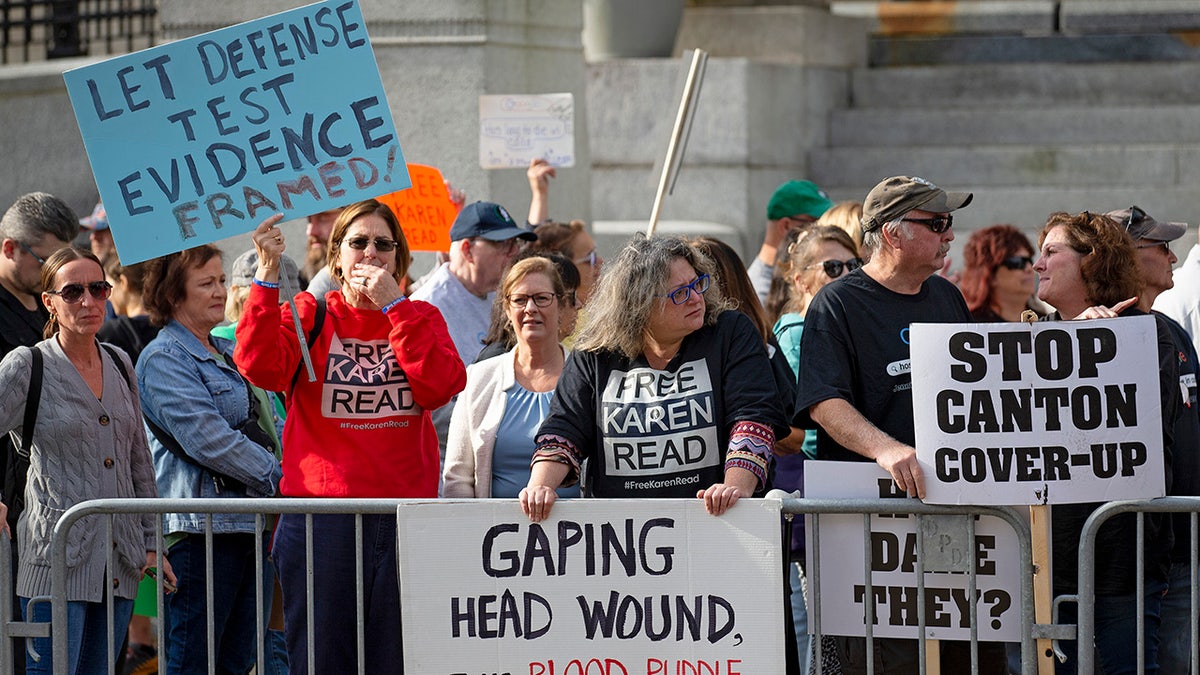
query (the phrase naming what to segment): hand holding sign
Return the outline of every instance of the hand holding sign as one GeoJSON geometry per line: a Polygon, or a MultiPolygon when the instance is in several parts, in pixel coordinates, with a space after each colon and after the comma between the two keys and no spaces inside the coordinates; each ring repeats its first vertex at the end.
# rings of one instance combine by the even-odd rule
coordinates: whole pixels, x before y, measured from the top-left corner
{"type": "Polygon", "coordinates": [[[875,459],[878,465],[892,475],[893,480],[898,488],[909,495],[924,499],[925,495],[924,477],[916,456],[916,450],[909,446],[899,445],[892,448],[885,449],[876,454],[875,459]]]}
{"type": "Polygon", "coordinates": [[[1124,310],[1136,304],[1140,297],[1135,296],[1115,304],[1111,308],[1103,306],[1095,306],[1089,307],[1076,317],[1077,320],[1103,318],[1115,318],[1124,310]]]}

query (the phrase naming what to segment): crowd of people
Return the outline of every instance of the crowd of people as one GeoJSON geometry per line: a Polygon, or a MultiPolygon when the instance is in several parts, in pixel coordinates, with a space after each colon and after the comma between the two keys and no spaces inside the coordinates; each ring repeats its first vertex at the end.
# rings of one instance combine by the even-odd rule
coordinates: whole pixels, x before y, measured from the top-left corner
{"type": "MultiPolygon", "coordinates": [[[[890,474],[898,491],[923,499],[926,481],[916,455],[907,333],[910,324],[1092,319],[1149,314],[1156,319],[1165,479],[1170,495],[1200,495],[1196,344],[1200,344],[1200,285],[1172,289],[1173,243],[1186,227],[1156,220],[1141,209],[1050,214],[1033,243],[1016,225],[999,224],[972,232],[958,273],[947,274],[955,214],[974,198],[910,175],[886,178],[860,201],[835,204],[811,181],[788,180],[769,199],[763,245],[749,265],[717,238],[637,235],[605,262],[585,222],[547,218],[553,167],[536,160],[528,169],[532,205],[522,225],[500,204],[462,200],[444,262],[415,283],[403,225],[386,205],[370,199],[311,216],[299,265],[287,255],[280,214],[263,220],[226,280],[221,250],[208,244],[127,267],[119,263],[102,206],[81,222],[64,202],[46,193],[25,194],[0,219],[0,387],[30,394],[0,398],[5,470],[1,521],[14,538],[16,610],[32,620],[49,620],[49,605],[29,600],[50,593],[50,534],[62,512],[80,501],[108,497],[515,498],[533,523],[550,518],[557,500],[577,498],[694,498],[714,517],[773,488],[802,492],[805,460],[873,461],[890,474]],[[646,423],[667,405],[708,412],[646,423]],[[697,445],[682,454],[669,448],[684,431],[697,445]],[[91,247],[73,245],[83,225],[91,247]]],[[[259,634],[276,636],[266,664],[270,673],[352,671],[360,657],[355,617],[361,604],[366,672],[399,672],[403,660],[394,516],[322,514],[278,516],[175,514],[116,517],[109,542],[102,527],[75,527],[68,545],[69,673],[98,673],[151,640],[132,618],[139,591],[166,589],[163,655],[168,673],[208,672],[210,652],[217,672],[246,673],[255,667],[259,634]],[[108,644],[107,614],[114,616],[116,644],[108,644]],[[278,612],[255,612],[260,596],[278,612]]],[[[1186,673],[1196,618],[1190,617],[1189,530],[1186,519],[1150,515],[1143,532],[1129,514],[1102,528],[1097,554],[1096,654],[1106,674],[1135,672],[1141,640],[1146,672],[1186,673]],[[1141,537],[1145,561],[1141,603],[1132,551],[1141,537]]],[[[839,637],[812,644],[807,629],[803,528],[796,527],[788,550],[788,672],[863,673],[916,673],[916,641],[839,637]]],[[[1055,594],[1074,593],[1079,531],[1097,504],[1053,507],[1055,594]]],[[[1003,644],[980,644],[980,673],[1005,673],[1020,666],[1003,644]]],[[[942,672],[970,672],[970,644],[941,642],[942,672]]],[[[50,672],[49,639],[37,638],[27,672],[50,672]]],[[[1200,275],[1200,244],[1175,275],[1200,275]]],[[[1074,646],[1058,672],[1075,672],[1074,646]]]]}

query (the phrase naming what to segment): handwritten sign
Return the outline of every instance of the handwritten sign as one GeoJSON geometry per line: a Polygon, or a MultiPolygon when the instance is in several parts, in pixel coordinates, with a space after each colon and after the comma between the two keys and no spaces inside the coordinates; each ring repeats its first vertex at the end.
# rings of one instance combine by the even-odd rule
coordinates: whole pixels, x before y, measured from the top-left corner
{"type": "Polygon", "coordinates": [[[457,215],[457,208],[451,200],[441,172],[434,167],[416,164],[408,164],[408,173],[412,184],[411,188],[387,194],[377,198],[392,209],[399,221],[411,250],[418,251],[450,251],[449,230],[457,215]]]}
{"type": "Polygon", "coordinates": [[[555,503],[551,518],[539,524],[530,523],[515,500],[406,503],[397,510],[406,672],[446,675],[457,674],[562,675],[569,673],[608,675],[675,675],[679,673],[741,675],[784,672],[782,573],[779,501],[743,500],[721,517],[709,516],[698,499],[657,499],[653,500],[574,500],[555,503]]]}
{"type": "Polygon", "coordinates": [[[926,501],[933,503],[1016,504],[1057,504],[1162,497],[1165,485],[1156,323],[1151,316],[1114,319],[1026,324],[916,324],[912,326],[912,377],[914,408],[917,455],[926,478],[926,501]]]}
{"type": "MultiPolygon", "coordinates": [[[[821,631],[830,635],[865,636],[865,617],[868,604],[864,570],[865,565],[863,519],[861,515],[821,515],[818,552],[813,545],[812,517],[808,517],[808,543],[809,614],[814,617],[813,602],[820,602],[821,631]],[[813,592],[814,566],[819,564],[819,589],[813,592]]],[[[874,637],[919,638],[918,592],[915,565],[918,548],[917,517],[904,515],[871,515],[869,539],[872,553],[871,596],[874,603],[874,637]]],[[[1021,639],[1019,543],[1011,527],[996,517],[980,516],[975,528],[977,628],[980,641],[1015,641],[1021,639]]],[[[805,463],[805,497],[810,498],[907,498],[896,490],[890,476],[874,463],[810,461],[805,463]]],[[[925,622],[927,639],[970,639],[969,576],[964,572],[925,572],[925,622]]],[[[970,570],[970,552],[968,547],[964,570],[970,570]]]]}
{"type": "Polygon", "coordinates": [[[574,108],[573,95],[569,93],[529,95],[480,96],[480,166],[486,169],[509,168],[527,168],[532,159],[545,159],[554,167],[572,167],[575,162],[574,135],[574,108]]]}
{"type": "Polygon", "coordinates": [[[128,264],[250,231],[266,216],[277,211],[293,219],[409,186],[405,164],[359,6],[355,0],[329,0],[63,73],[68,92],[122,261],[128,264]]]}

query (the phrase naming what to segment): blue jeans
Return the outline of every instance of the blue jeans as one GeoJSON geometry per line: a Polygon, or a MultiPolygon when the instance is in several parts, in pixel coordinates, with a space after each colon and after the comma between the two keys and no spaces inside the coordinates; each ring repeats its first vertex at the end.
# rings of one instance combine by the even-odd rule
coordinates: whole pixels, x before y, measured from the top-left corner
{"type": "MultiPolygon", "coordinates": [[[[216,672],[243,675],[254,666],[257,654],[256,574],[254,534],[217,534],[213,536],[213,558],[212,579],[207,579],[205,569],[205,537],[200,534],[191,534],[170,548],[168,558],[178,580],[178,590],[166,597],[167,641],[167,672],[173,675],[188,673],[203,675],[208,672],[207,608],[206,589],[210,583],[213,590],[212,618],[214,627],[216,672]]],[[[272,588],[271,565],[263,565],[264,602],[269,607],[272,588]]],[[[263,545],[265,557],[267,541],[264,537],[263,545]]]]}
{"type": "MultiPolygon", "coordinates": [[[[68,620],[67,630],[69,663],[68,673],[76,675],[107,675],[109,663],[114,663],[123,642],[133,610],[133,599],[114,598],[113,607],[114,644],[109,648],[107,644],[107,617],[106,604],[81,601],[68,602],[67,608],[68,620]]],[[[26,674],[48,674],[52,672],[52,638],[32,638],[33,647],[41,657],[38,662],[26,655],[26,674]]],[[[51,622],[51,607],[49,602],[35,603],[31,617],[28,610],[28,598],[20,598],[21,610],[26,621],[51,622]]]]}
{"type": "Polygon", "coordinates": [[[801,673],[808,673],[812,656],[811,647],[811,637],[808,633],[808,618],[805,600],[805,583],[804,576],[799,563],[794,562],[789,565],[791,578],[791,609],[794,622],[795,636],[801,669],[801,673]]]}
{"type": "MultiPolygon", "coordinates": [[[[282,591],[289,665],[293,673],[308,673],[307,608],[311,603],[315,623],[313,657],[316,673],[355,672],[358,663],[356,630],[357,600],[355,563],[356,559],[354,518],[352,514],[313,514],[313,561],[314,597],[307,599],[305,551],[305,515],[284,513],[280,518],[276,531],[273,552],[282,591]]],[[[401,614],[396,550],[397,544],[395,515],[362,515],[363,537],[362,551],[364,592],[362,603],[364,617],[365,671],[369,673],[402,673],[401,614]]]]}
{"type": "Polygon", "coordinates": [[[1162,601],[1161,618],[1161,626],[1159,638],[1159,666],[1162,673],[1183,675],[1190,672],[1195,673],[1195,668],[1189,671],[1188,665],[1191,659],[1191,638],[1197,634],[1197,623],[1191,609],[1191,579],[1190,562],[1176,562],[1171,565],[1168,580],[1168,590],[1162,601]]]}
{"type": "MultiPolygon", "coordinates": [[[[1099,595],[1095,597],[1095,625],[1094,648],[1096,653],[1097,671],[1106,675],[1128,675],[1137,672],[1137,637],[1136,592],[1125,595],[1112,596],[1099,595]]],[[[1158,656],[1162,598],[1167,584],[1148,580],[1145,584],[1144,627],[1143,637],[1145,674],[1159,673],[1158,656]]],[[[1074,675],[1077,671],[1077,641],[1061,641],[1060,646],[1069,659],[1064,663],[1056,663],[1056,674],[1061,675],[1074,675]]],[[[1060,607],[1059,623],[1077,623],[1078,607],[1075,603],[1065,603],[1060,607]]]]}

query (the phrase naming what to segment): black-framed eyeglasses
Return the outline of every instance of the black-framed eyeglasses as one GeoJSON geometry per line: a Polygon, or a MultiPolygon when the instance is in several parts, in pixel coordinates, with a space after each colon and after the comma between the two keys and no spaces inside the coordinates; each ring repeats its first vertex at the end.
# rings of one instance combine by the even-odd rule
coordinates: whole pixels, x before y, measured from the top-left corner
{"type": "Polygon", "coordinates": [[[559,295],[554,293],[538,293],[534,294],[512,294],[506,297],[506,300],[510,306],[516,309],[520,309],[525,308],[531,299],[538,308],[545,308],[552,304],[559,295]]]}
{"type": "Polygon", "coordinates": [[[1010,256],[1001,261],[1000,266],[1010,270],[1022,270],[1034,263],[1034,259],[1030,256],[1010,256]]]}
{"type": "Polygon", "coordinates": [[[394,251],[398,245],[398,241],[382,238],[355,237],[345,240],[345,243],[351,248],[355,250],[364,250],[372,243],[374,244],[376,251],[383,253],[394,251]]]}
{"type": "Polygon", "coordinates": [[[702,296],[708,290],[711,285],[711,278],[709,274],[702,274],[691,282],[678,287],[659,297],[669,298],[673,304],[680,305],[686,303],[690,299],[692,291],[702,296]]]}
{"type": "Polygon", "coordinates": [[[40,267],[46,263],[46,259],[42,257],[35,252],[26,244],[22,242],[18,241],[18,244],[30,255],[38,262],[40,267]]]}
{"type": "Polygon", "coordinates": [[[1150,243],[1144,244],[1140,244],[1135,246],[1136,249],[1149,249],[1156,248],[1162,246],[1167,252],[1171,251],[1170,246],[1170,242],[1164,241],[1157,241],[1150,243]]]}
{"type": "Polygon", "coordinates": [[[86,290],[96,301],[105,300],[110,297],[113,286],[106,281],[95,281],[87,284],[75,283],[68,284],[56,291],[45,291],[49,294],[59,296],[65,303],[72,304],[81,302],[86,290]]]}
{"type": "Polygon", "coordinates": [[[934,233],[939,234],[943,233],[952,227],[953,223],[953,216],[947,213],[929,218],[902,218],[903,221],[921,224],[927,227],[934,233]]]}
{"type": "Polygon", "coordinates": [[[833,280],[841,276],[844,270],[850,272],[860,268],[864,263],[862,259],[858,257],[854,257],[845,261],[835,260],[828,260],[808,266],[804,269],[811,269],[822,268],[827,276],[833,280]]]}
{"type": "Polygon", "coordinates": [[[587,264],[594,267],[595,265],[597,255],[594,247],[591,251],[584,256],[573,261],[577,264],[587,264]]]}

